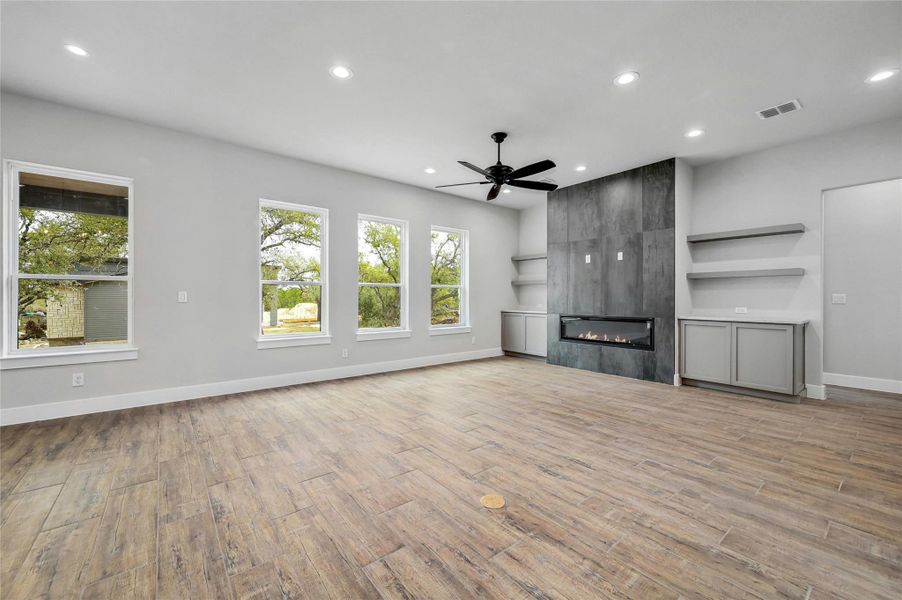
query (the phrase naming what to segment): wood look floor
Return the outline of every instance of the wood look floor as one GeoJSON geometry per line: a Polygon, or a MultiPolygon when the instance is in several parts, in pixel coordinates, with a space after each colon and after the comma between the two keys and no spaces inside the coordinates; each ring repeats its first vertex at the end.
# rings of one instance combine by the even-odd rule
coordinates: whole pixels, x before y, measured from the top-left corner
{"type": "Polygon", "coordinates": [[[562,598],[895,599],[902,597],[902,401],[856,397],[791,405],[690,388],[675,388],[508,358],[467,363],[9,427],[2,429],[2,598],[7,599],[62,598],[267,598],[562,598]],[[480,507],[479,498],[487,493],[502,493],[508,505],[497,512],[480,507]]]}

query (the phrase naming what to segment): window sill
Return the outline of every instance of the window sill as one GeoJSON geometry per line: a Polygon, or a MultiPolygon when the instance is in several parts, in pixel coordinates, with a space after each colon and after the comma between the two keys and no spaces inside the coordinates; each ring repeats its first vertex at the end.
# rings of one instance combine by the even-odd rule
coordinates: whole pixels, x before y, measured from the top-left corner
{"type": "Polygon", "coordinates": [[[138,359],[138,348],[132,347],[124,348],[49,352],[7,355],[0,358],[0,370],[5,370],[52,366],[82,364],[117,361],[134,360],[138,359]]]}
{"type": "Polygon", "coordinates": [[[312,335],[308,336],[289,337],[273,338],[257,338],[257,349],[264,349],[303,346],[331,344],[332,338],[330,335],[312,335]]]}
{"type": "Polygon", "coordinates": [[[384,330],[358,330],[356,336],[357,341],[364,341],[388,339],[403,338],[407,338],[411,337],[412,331],[408,329],[386,329],[384,330]]]}
{"type": "Polygon", "coordinates": [[[462,326],[430,327],[429,332],[430,336],[450,335],[457,334],[470,333],[472,328],[469,326],[462,326]]]}

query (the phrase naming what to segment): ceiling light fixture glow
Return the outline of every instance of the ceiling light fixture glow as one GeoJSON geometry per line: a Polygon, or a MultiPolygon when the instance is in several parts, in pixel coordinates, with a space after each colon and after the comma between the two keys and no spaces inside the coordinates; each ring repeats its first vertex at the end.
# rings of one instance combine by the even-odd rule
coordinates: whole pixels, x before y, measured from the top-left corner
{"type": "Polygon", "coordinates": [[[79,46],[70,44],[68,44],[63,47],[69,52],[77,56],[86,57],[90,54],[88,52],[79,46]]]}
{"type": "Polygon", "coordinates": [[[688,131],[685,135],[685,137],[690,138],[694,138],[702,136],[705,132],[704,130],[700,129],[693,129],[688,131]]]}
{"type": "Polygon", "coordinates": [[[353,76],[353,72],[349,67],[342,65],[336,65],[330,68],[330,74],[335,78],[344,80],[349,79],[353,76]]]}
{"type": "Polygon", "coordinates": [[[619,74],[614,80],[615,84],[623,86],[634,82],[639,79],[639,73],[634,71],[619,74]]]}
{"type": "Polygon", "coordinates": [[[579,165],[575,167],[574,170],[578,172],[582,172],[587,170],[587,166],[585,165],[579,165]]]}
{"type": "Polygon", "coordinates": [[[436,171],[437,170],[432,167],[426,167],[423,171],[427,174],[434,174],[436,171]]]}
{"type": "Polygon", "coordinates": [[[899,73],[900,70],[898,69],[892,69],[880,71],[870,76],[866,81],[870,83],[873,83],[885,80],[899,73]]]}

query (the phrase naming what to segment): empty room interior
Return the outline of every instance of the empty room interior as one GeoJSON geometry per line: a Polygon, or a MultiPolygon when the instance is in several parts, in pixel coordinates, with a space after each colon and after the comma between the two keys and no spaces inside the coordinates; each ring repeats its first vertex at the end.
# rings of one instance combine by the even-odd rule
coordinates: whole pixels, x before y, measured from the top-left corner
{"type": "Polygon", "coordinates": [[[0,596],[3,600],[406,599],[899,600],[902,590],[902,2],[45,2],[5,1],[0,4],[0,155],[2,159],[0,386],[0,596]]]}

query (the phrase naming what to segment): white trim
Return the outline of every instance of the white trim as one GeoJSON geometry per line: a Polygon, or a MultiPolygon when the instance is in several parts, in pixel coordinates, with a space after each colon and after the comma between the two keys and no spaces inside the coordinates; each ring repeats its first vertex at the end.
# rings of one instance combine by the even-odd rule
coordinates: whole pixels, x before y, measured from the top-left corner
{"type": "Polygon", "coordinates": [[[132,347],[110,348],[97,349],[93,346],[89,349],[79,350],[73,350],[68,347],[57,352],[49,351],[34,351],[30,354],[20,353],[0,358],[0,370],[4,370],[51,366],[134,360],[138,358],[138,348],[132,347]]]}
{"type": "Polygon", "coordinates": [[[386,328],[384,329],[365,329],[357,330],[356,335],[356,341],[365,341],[400,338],[410,338],[412,333],[410,329],[386,328]]]}
{"type": "Polygon", "coordinates": [[[409,322],[409,221],[405,220],[358,213],[357,218],[357,250],[359,254],[359,230],[361,220],[382,223],[396,226],[400,228],[401,234],[400,282],[396,284],[391,284],[360,282],[359,266],[357,281],[357,300],[359,304],[359,287],[398,287],[400,298],[400,328],[386,329],[385,332],[407,331],[407,335],[389,335],[382,337],[378,337],[368,330],[364,329],[357,329],[357,340],[361,341],[373,339],[386,339],[400,337],[410,337],[409,322]]]}
{"type": "Polygon", "coordinates": [[[110,281],[127,282],[127,275],[96,275],[74,274],[16,274],[17,279],[34,280],[65,281],[110,281]]]}
{"type": "Polygon", "coordinates": [[[455,326],[431,326],[429,329],[429,336],[435,336],[469,333],[471,332],[471,326],[453,325],[455,326]]]}
{"type": "Polygon", "coordinates": [[[893,393],[902,393],[902,381],[897,380],[867,377],[825,372],[823,375],[823,382],[824,384],[893,393]]]}
{"type": "Polygon", "coordinates": [[[289,347],[299,346],[320,345],[331,344],[333,338],[329,335],[315,334],[296,334],[292,335],[257,338],[257,349],[265,349],[289,347]]]}
{"type": "Polygon", "coordinates": [[[0,336],[2,343],[0,350],[0,369],[18,368],[135,359],[138,353],[134,347],[134,270],[135,266],[134,215],[134,182],[132,178],[14,160],[3,159],[4,182],[2,201],[2,226],[0,230],[0,243],[5,259],[2,265],[3,306],[0,321],[0,336]],[[31,173],[125,187],[128,191],[128,235],[127,244],[128,270],[125,276],[38,274],[19,274],[18,269],[18,240],[19,176],[21,172],[31,173]],[[134,351],[134,356],[127,358],[97,358],[102,354],[120,350],[106,349],[100,352],[89,346],[67,347],[65,351],[57,353],[19,349],[17,337],[18,327],[18,282],[19,278],[58,280],[111,280],[125,282],[127,286],[127,331],[126,350],[134,351]],[[86,354],[84,361],[73,357],[78,354],[86,354]],[[16,359],[16,363],[8,363],[9,359],[16,359]],[[70,358],[62,363],[64,355],[70,358]],[[23,365],[14,367],[10,364],[23,365]]]}
{"type": "Polygon", "coordinates": [[[295,385],[306,383],[396,371],[501,356],[503,352],[500,347],[486,349],[347,366],[193,385],[136,392],[29,406],[6,408],[0,409],[0,423],[7,425],[124,409],[236,393],[295,385]]]}
{"type": "Polygon", "coordinates": [[[824,385],[812,384],[805,383],[805,394],[807,398],[821,400],[826,400],[826,389],[824,385]]]}
{"type": "Polygon", "coordinates": [[[262,349],[293,346],[326,344],[331,343],[329,317],[329,274],[328,265],[329,209],[325,208],[260,198],[258,202],[256,247],[257,253],[258,291],[257,348],[262,349]],[[264,207],[301,212],[319,215],[321,220],[320,237],[320,277],[318,281],[292,281],[262,280],[260,274],[262,257],[260,236],[262,225],[260,215],[264,207]],[[263,307],[262,297],[263,285],[275,285],[288,287],[294,285],[301,287],[318,285],[320,289],[320,333],[307,333],[287,334],[276,337],[262,337],[263,307]],[[296,343],[287,343],[292,340],[296,343]],[[328,338],[327,342],[322,340],[328,338]]]}

